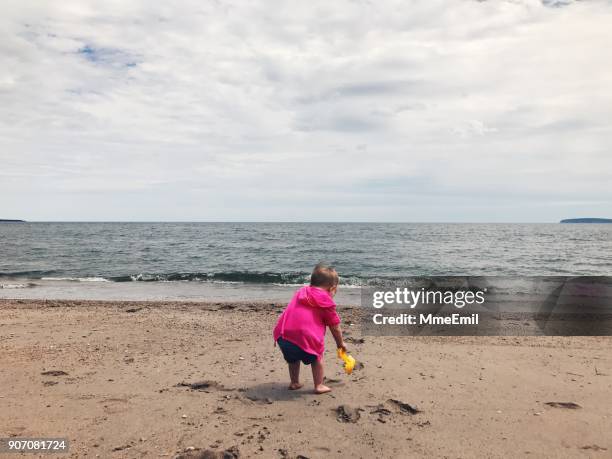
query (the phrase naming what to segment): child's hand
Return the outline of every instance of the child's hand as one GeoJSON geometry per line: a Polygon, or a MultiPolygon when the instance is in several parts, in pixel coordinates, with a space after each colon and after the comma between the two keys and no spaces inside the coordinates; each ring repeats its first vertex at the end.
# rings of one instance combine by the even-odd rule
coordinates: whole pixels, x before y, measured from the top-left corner
{"type": "Polygon", "coordinates": [[[337,349],[342,349],[345,353],[346,351],[346,347],[343,338],[341,330],[339,324],[334,325],[329,327],[332,334],[336,343],[337,349]]]}

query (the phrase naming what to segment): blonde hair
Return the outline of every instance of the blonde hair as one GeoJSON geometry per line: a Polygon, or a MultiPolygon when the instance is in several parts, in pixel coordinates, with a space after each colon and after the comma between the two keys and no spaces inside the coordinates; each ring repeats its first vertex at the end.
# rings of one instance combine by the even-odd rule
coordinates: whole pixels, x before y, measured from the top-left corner
{"type": "Polygon", "coordinates": [[[315,287],[319,287],[328,288],[335,287],[339,282],[339,277],[334,267],[326,263],[322,262],[316,265],[311,275],[310,285],[315,287]]]}

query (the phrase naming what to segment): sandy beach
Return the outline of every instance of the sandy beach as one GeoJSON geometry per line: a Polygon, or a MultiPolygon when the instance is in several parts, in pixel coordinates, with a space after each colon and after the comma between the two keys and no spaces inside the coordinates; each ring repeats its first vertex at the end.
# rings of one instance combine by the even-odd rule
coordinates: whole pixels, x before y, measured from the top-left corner
{"type": "Polygon", "coordinates": [[[326,374],[333,393],[319,396],[313,395],[311,369],[302,367],[303,390],[287,392],[287,368],[278,349],[272,347],[271,330],[283,304],[257,303],[104,302],[24,300],[0,301],[0,437],[68,437],[71,457],[248,457],[311,458],[434,457],[457,458],[488,457],[612,457],[612,338],[560,337],[361,337],[357,308],[339,307],[351,352],[360,364],[350,377],[344,374],[329,334],[326,353],[326,374]]]}

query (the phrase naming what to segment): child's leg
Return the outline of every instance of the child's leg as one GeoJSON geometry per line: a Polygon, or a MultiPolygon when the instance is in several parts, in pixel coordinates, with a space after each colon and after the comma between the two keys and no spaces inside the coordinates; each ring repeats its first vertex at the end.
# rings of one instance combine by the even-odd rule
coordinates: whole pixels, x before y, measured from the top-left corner
{"type": "Polygon", "coordinates": [[[297,362],[288,363],[290,379],[291,382],[289,388],[291,390],[295,390],[301,388],[303,385],[299,382],[300,366],[300,361],[295,361],[297,362]]]}
{"type": "Polygon", "coordinates": [[[316,360],[312,364],[312,370],[314,385],[314,389],[315,393],[320,394],[332,391],[328,386],[323,385],[324,375],[324,369],[322,361],[316,360]]]}

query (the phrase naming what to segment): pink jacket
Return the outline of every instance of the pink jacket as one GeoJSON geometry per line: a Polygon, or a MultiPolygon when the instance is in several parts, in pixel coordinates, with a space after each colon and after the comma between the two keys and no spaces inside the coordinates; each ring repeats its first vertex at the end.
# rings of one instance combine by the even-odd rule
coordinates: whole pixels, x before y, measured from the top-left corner
{"type": "Polygon", "coordinates": [[[295,344],[306,352],[317,356],[320,361],[324,351],[324,342],[326,326],[334,326],[341,322],[336,310],[336,305],[328,291],[318,287],[304,286],[297,291],[279,318],[273,333],[275,343],[280,337],[295,344]]]}

